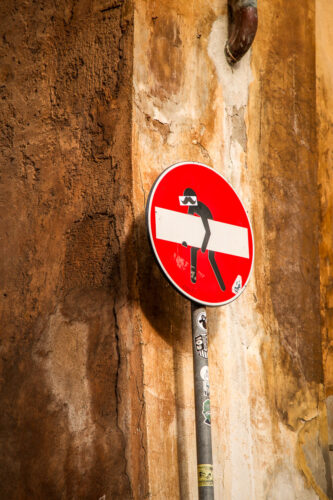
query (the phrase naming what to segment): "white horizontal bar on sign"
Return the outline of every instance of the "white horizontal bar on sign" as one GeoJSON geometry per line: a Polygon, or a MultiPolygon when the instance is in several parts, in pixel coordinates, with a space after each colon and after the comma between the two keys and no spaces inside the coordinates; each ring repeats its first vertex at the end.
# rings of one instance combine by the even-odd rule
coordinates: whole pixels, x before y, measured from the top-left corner
{"type": "MultiPolygon", "coordinates": [[[[155,207],[156,229],[156,238],[180,244],[186,242],[188,246],[200,248],[202,244],[205,234],[205,230],[201,218],[196,216],[182,213],[158,207],[155,207]]],[[[212,220],[208,220],[211,233],[208,243],[207,248],[209,250],[241,257],[249,258],[248,232],[248,228],[228,224],[212,220]]]]}

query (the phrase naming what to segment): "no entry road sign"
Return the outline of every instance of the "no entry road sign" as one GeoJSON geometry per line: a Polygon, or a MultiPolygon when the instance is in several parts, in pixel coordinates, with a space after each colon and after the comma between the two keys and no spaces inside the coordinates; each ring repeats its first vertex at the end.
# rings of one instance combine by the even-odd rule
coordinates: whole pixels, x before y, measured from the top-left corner
{"type": "Polygon", "coordinates": [[[192,162],[177,163],[166,169],[157,179],[150,192],[146,210],[147,226],[151,245],[158,263],[167,278],[178,291],[192,301],[209,306],[218,306],[226,304],[237,298],[244,289],[248,281],[252,267],[254,248],[252,230],[248,217],[242,203],[232,187],[216,170],[203,164],[192,162]]]}

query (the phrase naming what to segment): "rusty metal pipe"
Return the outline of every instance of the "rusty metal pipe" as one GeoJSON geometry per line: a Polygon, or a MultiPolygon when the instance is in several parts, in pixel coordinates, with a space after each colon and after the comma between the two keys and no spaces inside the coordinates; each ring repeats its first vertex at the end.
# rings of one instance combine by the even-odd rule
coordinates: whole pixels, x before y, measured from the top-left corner
{"type": "Polygon", "coordinates": [[[225,48],[226,59],[231,66],[240,60],[252,45],[257,29],[258,22],[257,9],[257,0],[228,0],[229,28],[229,36],[225,48]]]}

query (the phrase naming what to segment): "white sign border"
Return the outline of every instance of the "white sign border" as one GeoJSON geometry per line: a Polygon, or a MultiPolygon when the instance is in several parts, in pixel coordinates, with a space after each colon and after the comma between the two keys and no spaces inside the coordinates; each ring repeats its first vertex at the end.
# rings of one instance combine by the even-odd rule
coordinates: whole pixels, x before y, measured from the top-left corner
{"type": "Polygon", "coordinates": [[[213,307],[217,307],[229,304],[238,298],[242,294],[246,287],[250,278],[253,268],[255,254],[255,250],[252,226],[246,210],[241,199],[231,184],[214,168],[202,163],[193,161],[182,161],[184,162],[179,162],[168,167],[157,177],[150,191],[147,202],[146,209],[146,225],[147,225],[149,241],[158,264],[163,273],[167,279],[178,292],[193,302],[203,305],[213,307]],[[241,290],[233,297],[229,300],[218,303],[205,302],[194,297],[185,291],[173,280],[164,267],[159,257],[153,240],[151,224],[151,207],[155,192],[163,177],[172,170],[180,166],[190,164],[198,165],[213,171],[223,179],[230,187],[236,195],[242,206],[246,215],[249,225],[251,231],[253,252],[251,266],[247,279],[241,290]]]}

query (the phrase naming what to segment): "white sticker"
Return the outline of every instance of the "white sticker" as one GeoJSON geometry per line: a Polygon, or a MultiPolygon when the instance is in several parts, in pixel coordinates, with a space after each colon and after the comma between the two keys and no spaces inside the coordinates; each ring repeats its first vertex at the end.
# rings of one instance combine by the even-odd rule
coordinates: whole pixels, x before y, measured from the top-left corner
{"type": "Polygon", "coordinates": [[[197,324],[199,327],[201,329],[206,332],[207,330],[206,318],[206,314],[207,313],[203,312],[199,314],[197,320],[197,324]]]}
{"type": "Polygon", "coordinates": [[[179,202],[181,206],[198,206],[197,196],[179,196],[179,202]]]}
{"type": "Polygon", "coordinates": [[[242,287],[242,277],[239,275],[238,275],[232,287],[232,292],[236,295],[241,291],[242,287]]]}
{"type": "Polygon", "coordinates": [[[209,373],[208,366],[203,366],[200,371],[200,375],[203,381],[203,393],[205,397],[209,398],[210,396],[210,392],[209,373]]]}
{"type": "Polygon", "coordinates": [[[203,380],[208,381],[209,379],[209,371],[208,366],[203,366],[200,371],[200,375],[202,379],[203,380]]]}

